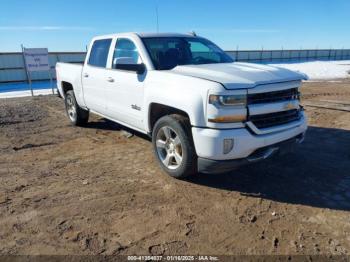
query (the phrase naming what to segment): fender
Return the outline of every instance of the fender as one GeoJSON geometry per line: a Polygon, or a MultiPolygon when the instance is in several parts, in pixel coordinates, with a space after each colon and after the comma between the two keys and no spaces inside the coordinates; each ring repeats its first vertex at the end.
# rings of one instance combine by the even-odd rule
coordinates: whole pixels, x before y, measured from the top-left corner
{"type": "MultiPolygon", "coordinates": [[[[206,109],[209,90],[221,90],[222,88],[221,84],[215,82],[188,76],[179,75],[164,71],[149,71],[147,82],[145,86],[144,107],[148,109],[144,111],[144,119],[149,119],[150,108],[153,103],[156,103],[183,111],[188,114],[192,126],[206,126],[206,109]]],[[[151,125],[148,120],[145,124],[145,129],[150,133],[151,125]]]]}

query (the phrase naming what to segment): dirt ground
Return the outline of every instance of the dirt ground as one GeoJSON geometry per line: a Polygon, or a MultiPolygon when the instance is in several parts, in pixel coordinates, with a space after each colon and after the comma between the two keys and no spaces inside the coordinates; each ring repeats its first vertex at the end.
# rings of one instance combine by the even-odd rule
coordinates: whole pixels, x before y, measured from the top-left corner
{"type": "MultiPolygon", "coordinates": [[[[310,107],[306,107],[310,125],[305,143],[292,155],[242,168],[230,173],[219,175],[209,175],[199,174],[185,181],[175,180],[162,173],[153,155],[150,140],[138,134],[128,139],[122,127],[94,116],[86,128],[75,128],[70,125],[65,114],[62,100],[54,96],[0,100],[0,254],[179,254],[350,254],[350,112],[310,107]]],[[[338,100],[350,102],[350,80],[326,82],[308,82],[303,85],[303,103],[326,100],[338,100]]]]}

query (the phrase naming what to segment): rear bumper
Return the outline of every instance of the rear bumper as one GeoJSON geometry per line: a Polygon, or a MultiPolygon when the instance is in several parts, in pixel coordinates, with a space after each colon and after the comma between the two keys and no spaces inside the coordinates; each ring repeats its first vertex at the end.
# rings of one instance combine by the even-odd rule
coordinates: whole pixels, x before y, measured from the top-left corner
{"type": "Polygon", "coordinates": [[[224,160],[216,160],[203,158],[199,157],[198,160],[198,172],[205,173],[221,173],[230,171],[241,166],[261,161],[272,157],[276,155],[279,155],[294,151],[295,146],[303,142],[305,134],[306,133],[302,133],[297,136],[282,142],[272,145],[267,146],[256,150],[252,154],[245,158],[238,159],[224,160]]]}

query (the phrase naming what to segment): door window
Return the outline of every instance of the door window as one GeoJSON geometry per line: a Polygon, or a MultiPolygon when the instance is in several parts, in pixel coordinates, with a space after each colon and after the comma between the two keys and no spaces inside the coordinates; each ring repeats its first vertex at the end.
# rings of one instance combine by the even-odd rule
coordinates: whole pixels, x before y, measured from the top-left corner
{"type": "Polygon", "coordinates": [[[107,60],[111,43],[112,40],[110,39],[104,39],[102,40],[97,40],[94,42],[91,50],[89,59],[88,64],[93,66],[106,68],[107,60]]]}
{"type": "Polygon", "coordinates": [[[135,45],[131,40],[127,39],[118,39],[115,47],[113,59],[113,68],[115,68],[115,66],[119,61],[119,63],[128,64],[137,64],[141,62],[141,60],[139,54],[135,45]]]}

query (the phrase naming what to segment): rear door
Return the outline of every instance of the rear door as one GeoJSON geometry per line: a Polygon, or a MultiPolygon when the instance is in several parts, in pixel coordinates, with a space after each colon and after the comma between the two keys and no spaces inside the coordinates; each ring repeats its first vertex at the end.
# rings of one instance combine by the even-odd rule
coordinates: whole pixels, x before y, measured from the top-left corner
{"type": "Polygon", "coordinates": [[[110,70],[108,70],[107,78],[109,82],[106,89],[108,116],[129,126],[144,130],[143,119],[143,110],[144,82],[146,75],[146,70],[142,75],[132,71],[114,69],[118,59],[126,60],[133,64],[141,64],[142,60],[137,47],[133,40],[128,38],[119,38],[114,41],[112,52],[113,56],[111,60],[110,70]]]}
{"type": "Polygon", "coordinates": [[[93,111],[103,114],[106,112],[106,84],[108,83],[106,80],[106,69],[108,57],[112,41],[112,39],[100,39],[94,41],[91,48],[88,58],[83,69],[82,76],[82,80],[84,96],[85,103],[87,107],[93,111]]]}

